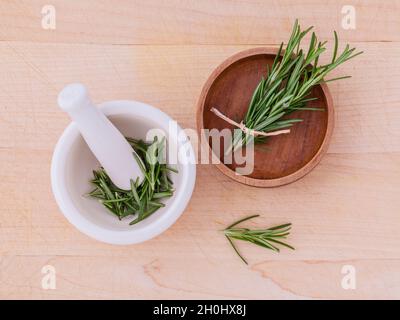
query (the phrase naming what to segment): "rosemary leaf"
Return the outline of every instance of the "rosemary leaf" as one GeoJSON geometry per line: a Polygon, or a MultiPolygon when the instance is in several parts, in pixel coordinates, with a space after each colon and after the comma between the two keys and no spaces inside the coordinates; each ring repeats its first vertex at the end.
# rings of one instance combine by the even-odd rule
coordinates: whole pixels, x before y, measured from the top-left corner
{"type": "Polygon", "coordinates": [[[242,256],[232,240],[233,239],[239,240],[246,241],[271,250],[278,252],[281,250],[276,246],[279,245],[284,246],[290,249],[295,250],[292,246],[277,239],[285,239],[289,232],[291,228],[291,223],[280,225],[266,229],[256,229],[240,228],[235,226],[241,223],[259,216],[260,215],[251,215],[253,216],[246,217],[235,222],[223,230],[224,234],[235,251],[242,260],[247,264],[248,264],[244,257],[242,256]]]}

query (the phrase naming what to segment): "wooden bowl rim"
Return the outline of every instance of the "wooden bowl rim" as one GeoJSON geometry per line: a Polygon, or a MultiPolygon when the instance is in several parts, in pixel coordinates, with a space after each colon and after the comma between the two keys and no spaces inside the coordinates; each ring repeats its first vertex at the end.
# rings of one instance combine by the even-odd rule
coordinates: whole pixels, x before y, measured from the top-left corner
{"type": "MultiPolygon", "coordinates": [[[[216,164],[217,168],[224,174],[235,181],[248,185],[258,187],[275,187],[285,185],[293,182],[303,177],[310,172],[321,160],[323,156],[327,151],[332,134],[334,125],[334,115],[333,100],[328,87],[326,83],[321,83],[320,86],[326,99],[327,111],[328,112],[325,136],[318,150],[310,161],[296,171],[286,176],[272,179],[259,179],[237,174],[222,162],[216,164]]],[[[197,103],[196,120],[198,133],[202,143],[208,147],[210,156],[218,159],[207,141],[208,141],[201,129],[204,129],[204,125],[203,118],[205,101],[209,91],[214,82],[220,75],[224,71],[230,66],[238,61],[255,55],[270,54],[276,55],[278,52],[278,47],[258,47],[241,51],[229,57],[218,66],[214,70],[208,78],[202,89],[200,96],[197,103]]]]}

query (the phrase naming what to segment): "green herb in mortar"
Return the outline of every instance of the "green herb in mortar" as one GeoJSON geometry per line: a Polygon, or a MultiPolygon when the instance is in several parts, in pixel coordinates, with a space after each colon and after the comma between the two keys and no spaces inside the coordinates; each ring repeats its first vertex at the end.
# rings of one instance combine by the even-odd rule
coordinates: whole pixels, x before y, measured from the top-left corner
{"type": "Polygon", "coordinates": [[[90,181],[96,188],[88,194],[91,196],[98,199],[106,208],[120,219],[131,216],[137,215],[135,219],[129,223],[132,225],[148,217],[160,208],[166,206],[161,200],[172,196],[174,191],[173,187],[173,183],[169,176],[170,172],[178,173],[176,170],[159,161],[164,150],[165,146],[165,139],[158,141],[157,137],[150,143],[126,137],[127,140],[140,158],[138,161],[140,167],[145,177],[142,183],[131,180],[131,190],[123,190],[115,186],[103,168],[93,171],[94,179],[90,181]]]}
{"type": "Polygon", "coordinates": [[[239,224],[243,222],[259,216],[260,215],[253,215],[242,219],[232,224],[225,229],[223,231],[229,242],[232,246],[235,251],[244,262],[248,264],[244,257],[242,256],[233,242],[232,239],[236,239],[240,240],[247,241],[260,246],[274,251],[279,252],[280,250],[276,245],[281,245],[294,250],[293,247],[281,241],[281,240],[286,238],[290,233],[291,223],[281,225],[266,229],[252,229],[236,227],[239,224]]]}

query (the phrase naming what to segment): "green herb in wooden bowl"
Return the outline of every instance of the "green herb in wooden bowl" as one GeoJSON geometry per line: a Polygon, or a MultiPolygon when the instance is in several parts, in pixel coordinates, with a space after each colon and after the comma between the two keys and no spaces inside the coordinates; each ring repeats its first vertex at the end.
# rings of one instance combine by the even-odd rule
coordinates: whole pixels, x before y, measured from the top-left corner
{"type": "Polygon", "coordinates": [[[311,96],[311,89],[321,83],[347,78],[351,76],[344,76],[328,80],[324,78],[334,69],[345,62],[363,53],[357,52],[347,44],[342,53],[338,54],[338,36],[334,31],[334,47],[331,61],[325,64],[319,65],[319,61],[322,55],[326,50],[326,41],[322,42],[318,41],[316,34],[312,32],[310,44],[307,51],[300,49],[301,43],[305,36],[311,31],[312,27],[302,31],[296,19],[289,41],[284,51],[282,42],[271,68],[267,65],[267,74],[261,80],[255,90],[247,109],[244,119],[239,123],[227,117],[214,106],[211,111],[224,120],[242,130],[235,130],[232,147],[227,150],[228,153],[252,142],[256,143],[265,141],[266,137],[289,133],[289,128],[303,119],[286,119],[282,117],[298,110],[309,110],[314,111],[319,109],[306,107],[308,102],[317,99],[311,96]]]}

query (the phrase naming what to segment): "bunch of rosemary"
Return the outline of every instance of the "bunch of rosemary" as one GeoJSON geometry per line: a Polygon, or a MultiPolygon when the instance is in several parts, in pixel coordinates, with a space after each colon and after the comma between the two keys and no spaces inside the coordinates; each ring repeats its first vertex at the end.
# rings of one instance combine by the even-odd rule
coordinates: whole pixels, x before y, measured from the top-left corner
{"type": "Polygon", "coordinates": [[[281,130],[291,127],[294,123],[302,121],[301,119],[281,119],[286,115],[297,110],[319,110],[314,108],[307,108],[307,102],[317,98],[310,97],[311,89],[320,83],[347,78],[346,76],[328,80],[324,80],[325,76],[339,65],[358,55],[363,52],[355,52],[355,48],[351,48],[347,44],[342,53],[338,55],[338,34],[334,32],[335,43],[331,61],[326,64],[318,65],[319,58],[326,49],[326,42],[319,42],[313,31],[307,53],[300,48],[301,41],[308,34],[312,27],[302,32],[296,19],[292,33],[284,51],[282,43],[271,68],[267,67],[267,76],[260,81],[254,92],[245,117],[242,122],[246,130],[235,130],[232,146],[234,150],[253,141],[257,143],[265,140],[265,135],[249,134],[249,132],[255,132],[270,133],[274,135],[281,133],[286,133],[291,130],[281,130]],[[279,129],[283,132],[275,132],[279,129]]]}
{"type": "Polygon", "coordinates": [[[286,236],[290,234],[291,223],[281,225],[266,229],[252,229],[235,227],[239,224],[243,222],[259,216],[260,215],[253,215],[242,219],[232,224],[225,229],[223,231],[226,237],[231,245],[242,261],[248,264],[244,257],[242,256],[233,242],[232,239],[236,239],[246,241],[260,246],[274,251],[279,252],[280,250],[276,245],[281,245],[289,248],[293,250],[295,249],[293,247],[279,240],[286,239],[286,236]]]}
{"type": "Polygon", "coordinates": [[[109,177],[103,168],[93,171],[94,179],[90,182],[96,186],[88,195],[98,199],[106,208],[120,219],[133,215],[137,215],[135,219],[129,223],[132,225],[148,217],[160,208],[166,206],[159,200],[173,196],[174,191],[172,181],[169,176],[169,172],[177,172],[176,170],[166,165],[164,161],[160,161],[162,157],[165,146],[165,138],[160,141],[155,137],[153,143],[148,143],[141,140],[125,137],[135,151],[138,157],[137,161],[145,177],[142,183],[131,180],[131,190],[123,190],[114,185],[109,177]]]}

